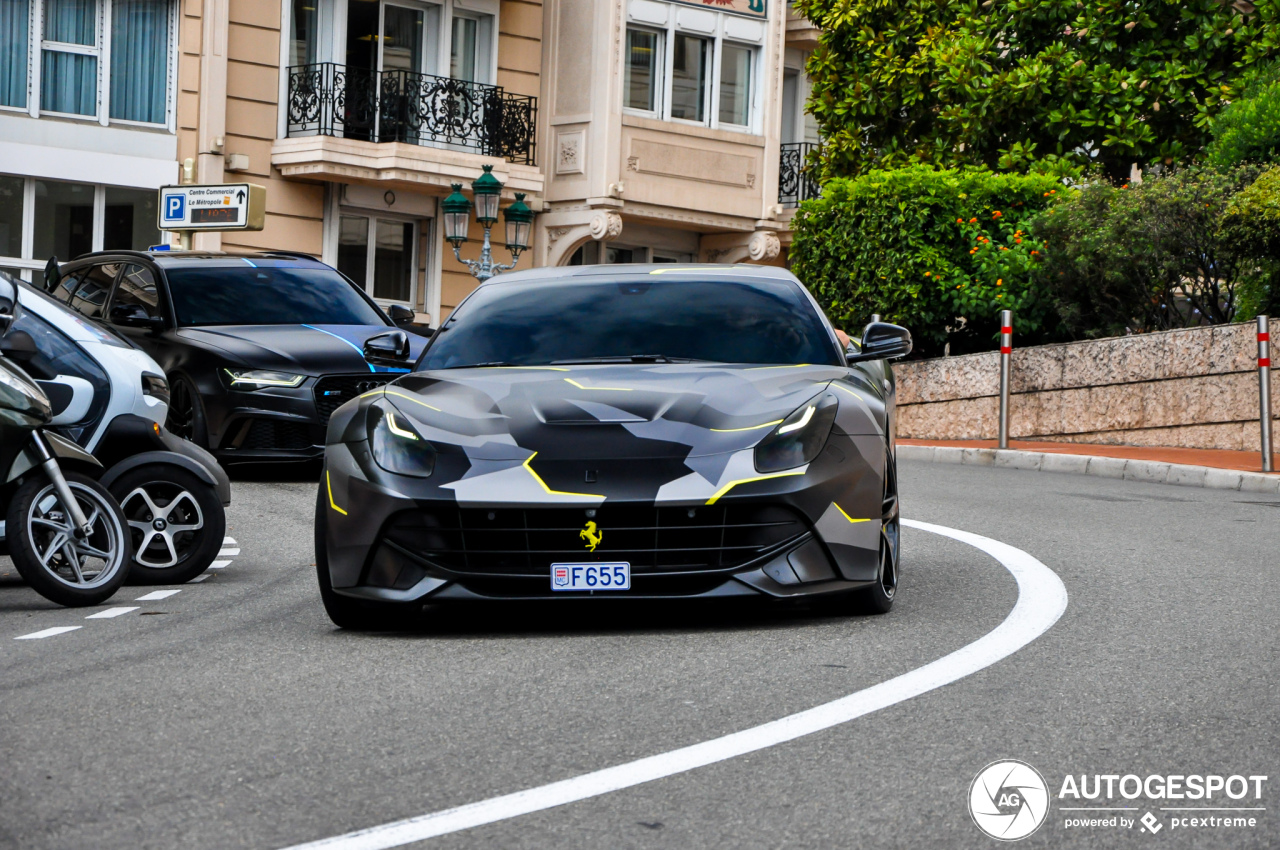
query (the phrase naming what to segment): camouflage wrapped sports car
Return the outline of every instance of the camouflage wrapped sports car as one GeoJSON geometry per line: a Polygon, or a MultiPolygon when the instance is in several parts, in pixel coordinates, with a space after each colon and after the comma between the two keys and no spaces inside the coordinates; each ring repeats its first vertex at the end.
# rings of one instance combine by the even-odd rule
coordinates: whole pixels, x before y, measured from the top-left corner
{"type": "Polygon", "coordinates": [[[910,334],[895,325],[873,324],[846,349],[808,291],[785,270],[751,266],[611,266],[545,269],[504,275],[480,286],[442,325],[411,373],[341,406],[330,420],[317,508],[317,569],[324,606],[337,625],[359,627],[421,604],[459,600],[553,598],[791,597],[846,593],[866,611],[889,611],[897,588],[899,527],[894,452],[894,382],[887,360],[910,352],[910,334]]]}

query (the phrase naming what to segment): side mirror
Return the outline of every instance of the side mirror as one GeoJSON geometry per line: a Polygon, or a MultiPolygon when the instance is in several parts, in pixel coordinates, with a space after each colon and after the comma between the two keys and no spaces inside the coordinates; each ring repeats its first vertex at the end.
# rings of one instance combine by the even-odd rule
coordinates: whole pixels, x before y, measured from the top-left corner
{"type": "Polygon", "coordinates": [[[0,337],[6,335],[13,324],[17,319],[19,313],[18,290],[17,286],[7,274],[0,272],[0,337]]]}
{"type": "Polygon", "coordinates": [[[39,353],[37,345],[31,335],[22,330],[12,330],[5,335],[0,336],[0,353],[18,362],[29,362],[39,353]]]}
{"type": "Polygon", "coordinates": [[[880,322],[875,322],[867,325],[864,330],[859,353],[849,358],[850,362],[856,362],[880,359],[895,359],[904,357],[910,353],[913,346],[910,332],[901,326],[880,322]]]}
{"type": "Polygon", "coordinates": [[[150,316],[142,306],[135,304],[115,304],[109,311],[108,320],[113,324],[125,327],[145,328],[156,330],[163,328],[163,320],[150,316]]]}
{"type": "Polygon", "coordinates": [[[390,318],[394,324],[399,325],[406,323],[412,323],[416,317],[416,312],[413,310],[398,304],[395,304],[389,307],[388,313],[390,318]]]}
{"type": "Polygon", "coordinates": [[[44,269],[44,287],[46,292],[51,292],[56,288],[62,277],[58,260],[56,256],[51,256],[44,269]]]}
{"type": "Polygon", "coordinates": [[[397,367],[403,367],[407,365],[410,354],[410,344],[407,332],[400,330],[391,330],[369,337],[362,348],[364,357],[370,364],[397,367]]]}

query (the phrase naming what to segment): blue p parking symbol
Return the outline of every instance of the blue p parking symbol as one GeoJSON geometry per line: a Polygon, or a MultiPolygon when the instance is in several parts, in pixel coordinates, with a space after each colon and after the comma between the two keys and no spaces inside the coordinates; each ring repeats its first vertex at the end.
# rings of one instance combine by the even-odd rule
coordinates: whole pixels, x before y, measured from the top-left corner
{"type": "Polygon", "coordinates": [[[185,208],[185,195],[181,194],[173,194],[165,196],[164,201],[164,218],[165,222],[180,221],[184,220],[185,208]]]}

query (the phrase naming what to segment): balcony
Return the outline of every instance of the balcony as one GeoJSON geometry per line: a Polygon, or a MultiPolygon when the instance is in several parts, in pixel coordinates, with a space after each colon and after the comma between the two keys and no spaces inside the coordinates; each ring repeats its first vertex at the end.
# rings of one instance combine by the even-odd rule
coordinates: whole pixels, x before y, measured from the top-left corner
{"type": "Polygon", "coordinates": [[[376,143],[404,143],[504,158],[514,164],[536,166],[536,97],[506,93],[501,87],[398,70],[378,72],[328,63],[289,67],[286,138],[324,136],[376,143]]]}
{"type": "Polygon", "coordinates": [[[818,145],[814,143],[802,142],[781,144],[779,174],[779,203],[784,207],[796,207],[803,201],[818,197],[820,193],[820,185],[807,172],[805,164],[809,154],[817,149],[818,145]]]}

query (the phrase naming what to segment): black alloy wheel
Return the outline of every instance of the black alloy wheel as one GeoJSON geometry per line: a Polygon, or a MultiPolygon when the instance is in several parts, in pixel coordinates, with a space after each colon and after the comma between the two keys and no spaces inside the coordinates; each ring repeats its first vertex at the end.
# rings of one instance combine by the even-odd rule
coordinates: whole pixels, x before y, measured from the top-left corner
{"type": "Polygon", "coordinates": [[[225,532],[225,513],[215,488],[186,470],[166,464],[151,464],[126,472],[110,488],[124,512],[131,534],[134,554],[128,582],[132,584],[174,584],[185,583],[206,570],[221,550],[225,532]]]}
{"type": "Polygon", "coordinates": [[[170,381],[170,399],[167,419],[165,426],[171,433],[207,448],[207,437],[202,406],[197,391],[188,379],[175,375],[170,381]]]}

